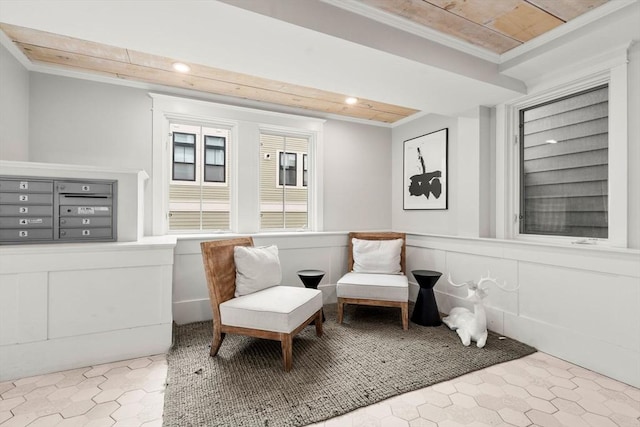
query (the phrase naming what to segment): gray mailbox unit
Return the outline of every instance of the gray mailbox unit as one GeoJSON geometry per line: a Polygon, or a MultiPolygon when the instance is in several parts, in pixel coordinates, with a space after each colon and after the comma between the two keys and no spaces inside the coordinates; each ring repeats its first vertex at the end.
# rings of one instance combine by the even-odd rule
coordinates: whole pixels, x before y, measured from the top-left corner
{"type": "Polygon", "coordinates": [[[36,177],[24,177],[0,176],[0,244],[41,243],[93,241],[116,241],[117,211],[116,207],[117,193],[117,182],[109,180],[52,179],[36,177]]]}

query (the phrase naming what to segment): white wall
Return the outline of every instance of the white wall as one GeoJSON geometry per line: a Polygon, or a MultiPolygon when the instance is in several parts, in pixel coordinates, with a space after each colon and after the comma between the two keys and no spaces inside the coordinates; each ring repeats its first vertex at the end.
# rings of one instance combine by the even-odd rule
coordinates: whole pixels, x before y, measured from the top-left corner
{"type": "Polygon", "coordinates": [[[391,228],[391,208],[390,202],[392,185],[392,171],[389,161],[391,153],[391,129],[333,120],[325,123],[324,134],[324,231],[382,230],[391,228]]]}
{"type": "Polygon", "coordinates": [[[29,148],[28,144],[29,128],[29,73],[1,43],[0,45],[0,160],[10,160],[25,161],[29,160],[29,148]]]}
{"type": "MultiPolygon", "coordinates": [[[[111,168],[145,170],[150,176],[152,171],[151,146],[151,99],[143,90],[33,72],[31,76],[30,97],[29,160],[33,162],[54,163],[111,168]]],[[[146,207],[151,207],[151,187],[147,181],[144,200],[146,207]]],[[[150,229],[151,208],[146,208],[145,212],[145,235],[150,229]]]]}
{"type": "MultiPolygon", "coordinates": [[[[90,166],[144,169],[152,178],[147,182],[153,182],[152,131],[152,101],[145,90],[37,73],[32,73],[30,92],[31,105],[30,124],[30,161],[75,164],[90,166]]],[[[390,128],[331,120],[326,120],[324,129],[323,156],[325,230],[388,229],[391,225],[389,200],[391,192],[391,170],[389,166],[390,144],[390,128]]],[[[148,183],[145,192],[145,235],[151,235],[152,211],[152,186],[148,183]]]]}
{"type": "Polygon", "coordinates": [[[628,77],[628,132],[629,144],[628,149],[629,153],[628,160],[628,191],[629,195],[628,206],[628,241],[629,247],[640,249],[640,43],[636,42],[629,50],[628,77]]]}

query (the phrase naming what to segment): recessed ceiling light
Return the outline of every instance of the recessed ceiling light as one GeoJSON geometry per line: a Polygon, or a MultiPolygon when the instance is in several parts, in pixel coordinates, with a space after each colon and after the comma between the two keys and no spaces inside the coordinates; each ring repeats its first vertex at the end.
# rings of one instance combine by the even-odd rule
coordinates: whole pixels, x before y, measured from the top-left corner
{"type": "Polygon", "coordinates": [[[174,70],[182,73],[186,73],[190,71],[191,69],[188,65],[180,62],[176,62],[172,64],[172,66],[174,70]]]}
{"type": "Polygon", "coordinates": [[[345,102],[350,105],[353,105],[357,103],[358,101],[358,99],[354,97],[349,97],[345,99],[345,102]]]}
{"type": "Polygon", "coordinates": [[[553,144],[555,144],[559,141],[553,139],[550,139],[545,141],[547,143],[553,144]]]}

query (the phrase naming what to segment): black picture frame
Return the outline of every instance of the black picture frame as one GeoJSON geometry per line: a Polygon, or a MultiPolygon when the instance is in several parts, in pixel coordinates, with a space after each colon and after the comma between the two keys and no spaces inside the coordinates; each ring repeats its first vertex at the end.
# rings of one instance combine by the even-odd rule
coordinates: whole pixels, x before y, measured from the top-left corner
{"type": "Polygon", "coordinates": [[[448,210],[448,127],[440,130],[429,133],[413,138],[404,141],[403,152],[403,210],[448,210]]]}

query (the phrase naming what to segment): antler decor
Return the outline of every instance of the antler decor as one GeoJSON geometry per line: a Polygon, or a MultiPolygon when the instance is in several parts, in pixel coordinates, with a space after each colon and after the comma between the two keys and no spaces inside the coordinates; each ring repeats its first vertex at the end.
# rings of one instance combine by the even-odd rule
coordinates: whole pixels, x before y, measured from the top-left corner
{"type": "Polygon", "coordinates": [[[442,319],[445,324],[451,329],[456,331],[460,338],[464,346],[469,346],[471,341],[476,341],[478,349],[484,347],[488,335],[486,325],[486,313],[482,301],[488,294],[489,287],[487,285],[493,283],[501,289],[507,291],[514,291],[519,289],[519,285],[514,288],[506,288],[506,282],[502,285],[497,282],[496,278],[492,278],[489,271],[486,277],[481,277],[478,283],[471,281],[467,281],[460,284],[454,283],[449,272],[448,277],[448,281],[452,286],[457,287],[467,286],[468,290],[468,299],[472,301],[474,305],[474,310],[473,312],[463,307],[455,307],[450,311],[448,316],[442,319]]]}

